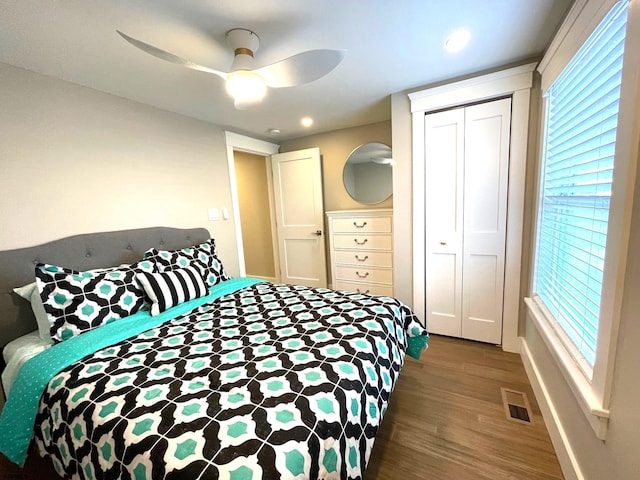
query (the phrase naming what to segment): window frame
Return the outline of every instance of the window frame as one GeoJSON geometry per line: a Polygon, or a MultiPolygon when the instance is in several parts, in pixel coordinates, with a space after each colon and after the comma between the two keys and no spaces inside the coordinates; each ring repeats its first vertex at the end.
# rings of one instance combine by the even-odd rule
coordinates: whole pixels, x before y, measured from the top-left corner
{"type": "Polygon", "coordinates": [[[530,263],[530,298],[524,298],[529,314],[598,438],[605,439],[608,426],[611,386],[614,367],[629,239],[636,166],[638,153],[638,121],[635,117],[635,111],[640,105],[640,85],[638,73],[640,62],[637,58],[640,53],[640,0],[630,0],[625,43],[615,159],[607,236],[607,241],[595,362],[592,368],[576,354],[577,348],[564,338],[565,334],[533,289],[538,232],[539,211],[546,131],[545,123],[547,108],[546,91],[617,2],[617,0],[577,0],[537,69],[541,76],[542,104],[540,119],[538,162],[536,172],[534,210],[532,220],[532,245],[530,263]]]}

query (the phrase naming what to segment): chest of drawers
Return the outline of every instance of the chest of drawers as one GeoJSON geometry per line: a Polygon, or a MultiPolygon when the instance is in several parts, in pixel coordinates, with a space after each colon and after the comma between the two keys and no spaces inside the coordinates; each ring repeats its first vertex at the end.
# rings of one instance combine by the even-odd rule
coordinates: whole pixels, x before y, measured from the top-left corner
{"type": "Polygon", "coordinates": [[[332,285],[335,290],[345,290],[376,295],[393,296],[392,233],[392,209],[373,209],[371,210],[351,210],[327,212],[329,233],[332,285]]]}

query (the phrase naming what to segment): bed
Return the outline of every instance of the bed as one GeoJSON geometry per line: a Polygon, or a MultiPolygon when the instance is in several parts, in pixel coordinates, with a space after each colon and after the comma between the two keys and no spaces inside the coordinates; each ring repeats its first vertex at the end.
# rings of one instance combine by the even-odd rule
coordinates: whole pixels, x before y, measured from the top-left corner
{"type": "Polygon", "coordinates": [[[30,445],[42,455],[50,457],[57,472],[65,478],[269,479],[362,478],[380,424],[407,353],[417,358],[426,347],[428,334],[408,306],[393,298],[228,277],[206,229],[157,228],[82,235],[27,249],[0,252],[0,343],[9,357],[3,379],[10,390],[0,418],[0,451],[15,463],[23,463],[30,445]],[[36,297],[40,298],[49,324],[42,324],[42,311],[35,310],[36,297]],[[18,286],[31,303],[12,292],[18,286]],[[15,351],[23,355],[17,369],[15,351]]]}

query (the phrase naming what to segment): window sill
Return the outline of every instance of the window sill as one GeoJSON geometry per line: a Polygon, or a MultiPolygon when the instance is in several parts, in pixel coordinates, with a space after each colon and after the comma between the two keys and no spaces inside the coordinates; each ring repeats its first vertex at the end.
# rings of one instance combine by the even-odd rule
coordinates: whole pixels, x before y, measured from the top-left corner
{"type": "Polygon", "coordinates": [[[609,412],[595,396],[592,389],[591,383],[587,380],[575,361],[565,348],[544,312],[532,298],[524,298],[529,314],[560,370],[598,439],[604,440],[608,429],[609,412]]]}

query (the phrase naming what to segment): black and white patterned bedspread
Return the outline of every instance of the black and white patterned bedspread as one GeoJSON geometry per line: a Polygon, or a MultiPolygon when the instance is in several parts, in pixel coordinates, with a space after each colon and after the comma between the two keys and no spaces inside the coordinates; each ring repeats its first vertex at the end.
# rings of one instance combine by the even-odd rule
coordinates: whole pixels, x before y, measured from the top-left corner
{"type": "Polygon", "coordinates": [[[68,478],[199,479],[257,480],[272,479],[361,478],[373,447],[374,439],[404,359],[408,335],[427,334],[411,311],[396,299],[281,284],[262,283],[242,289],[126,341],[101,350],[68,367],[52,379],[43,396],[36,421],[36,443],[41,453],[49,453],[59,474],[68,478]]]}

